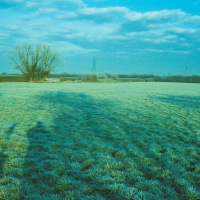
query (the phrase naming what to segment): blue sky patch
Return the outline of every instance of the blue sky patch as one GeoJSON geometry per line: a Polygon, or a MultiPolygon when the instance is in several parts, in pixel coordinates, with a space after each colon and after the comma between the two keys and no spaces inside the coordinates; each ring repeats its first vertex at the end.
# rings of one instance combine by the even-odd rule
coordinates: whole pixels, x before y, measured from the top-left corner
{"type": "Polygon", "coordinates": [[[92,67],[93,56],[96,56],[96,64],[97,72],[101,73],[105,72],[116,73],[149,73],[163,75],[173,75],[175,74],[184,75],[185,66],[188,65],[188,74],[200,74],[200,62],[199,58],[200,52],[200,0],[188,1],[190,0],[183,1],[179,0],[175,1],[155,0],[126,0],[122,1],[106,0],[58,0],[40,1],[36,0],[32,1],[18,0],[1,0],[0,5],[0,73],[5,72],[16,72],[11,65],[6,55],[14,46],[22,44],[26,42],[35,43],[45,43],[56,49],[60,52],[64,65],[56,69],[57,73],[67,72],[74,73],[90,72],[92,67]]]}

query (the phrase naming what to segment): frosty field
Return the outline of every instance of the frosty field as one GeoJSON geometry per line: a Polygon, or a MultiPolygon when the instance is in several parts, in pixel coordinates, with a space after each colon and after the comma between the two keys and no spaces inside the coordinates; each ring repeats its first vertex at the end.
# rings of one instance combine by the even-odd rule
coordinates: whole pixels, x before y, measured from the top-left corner
{"type": "Polygon", "coordinates": [[[162,83],[123,83],[75,84],[57,83],[53,84],[33,83],[0,83],[0,199],[12,200],[19,199],[51,200],[68,199],[93,199],[97,200],[110,199],[132,199],[136,200],[143,199],[186,199],[195,200],[200,199],[200,84],[162,83]]]}

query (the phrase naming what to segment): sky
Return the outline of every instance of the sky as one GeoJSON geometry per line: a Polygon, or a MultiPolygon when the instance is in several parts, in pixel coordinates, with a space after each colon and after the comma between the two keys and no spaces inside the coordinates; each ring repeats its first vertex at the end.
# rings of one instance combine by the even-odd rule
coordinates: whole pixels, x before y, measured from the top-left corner
{"type": "Polygon", "coordinates": [[[133,74],[177,75],[184,75],[186,67],[188,75],[200,75],[200,0],[97,0],[34,0],[30,1],[24,0],[0,0],[0,73],[6,72],[13,73],[17,72],[12,65],[6,54],[17,45],[21,45],[25,43],[42,43],[47,44],[58,51],[63,64],[57,67],[54,73],[91,73],[93,66],[93,62],[94,56],[96,61],[96,73],[133,74]]]}

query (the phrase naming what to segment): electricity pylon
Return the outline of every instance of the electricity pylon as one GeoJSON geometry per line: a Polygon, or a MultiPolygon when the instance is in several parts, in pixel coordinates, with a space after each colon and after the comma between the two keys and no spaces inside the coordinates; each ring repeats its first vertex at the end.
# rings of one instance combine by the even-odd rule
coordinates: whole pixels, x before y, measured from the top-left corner
{"type": "Polygon", "coordinates": [[[93,61],[92,72],[95,73],[96,71],[96,58],[97,57],[93,56],[93,61]]]}
{"type": "Polygon", "coordinates": [[[185,78],[187,75],[187,70],[188,66],[186,64],[185,71],[185,78]]]}

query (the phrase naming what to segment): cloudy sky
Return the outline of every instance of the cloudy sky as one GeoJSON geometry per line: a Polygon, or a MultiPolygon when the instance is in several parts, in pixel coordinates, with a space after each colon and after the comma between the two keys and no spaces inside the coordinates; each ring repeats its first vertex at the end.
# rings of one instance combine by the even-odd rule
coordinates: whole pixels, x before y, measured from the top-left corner
{"type": "Polygon", "coordinates": [[[57,73],[65,72],[74,73],[91,72],[93,58],[95,55],[97,72],[150,74],[169,75],[179,74],[183,76],[185,67],[188,66],[188,74],[200,74],[200,0],[98,0],[34,0],[30,1],[26,0],[0,0],[0,73],[5,72],[15,72],[12,67],[6,55],[14,46],[22,44],[26,42],[37,43],[44,43],[48,44],[59,51],[64,64],[56,69],[57,73]]]}

